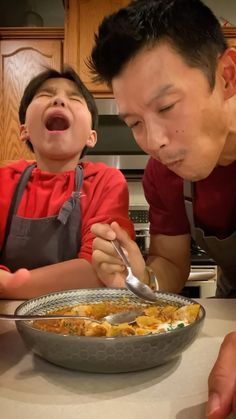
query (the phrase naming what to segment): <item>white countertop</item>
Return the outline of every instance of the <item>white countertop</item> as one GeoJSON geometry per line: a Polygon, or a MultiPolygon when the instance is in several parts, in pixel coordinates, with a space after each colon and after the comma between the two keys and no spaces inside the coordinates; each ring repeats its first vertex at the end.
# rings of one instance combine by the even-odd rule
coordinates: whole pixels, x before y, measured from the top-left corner
{"type": "MultiPolygon", "coordinates": [[[[203,329],[197,340],[180,357],[166,365],[144,371],[118,374],[94,374],[67,370],[53,365],[28,352],[15,327],[14,322],[0,321],[0,419],[108,419],[199,419],[205,417],[205,405],[207,398],[207,378],[218,352],[220,344],[225,334],[236,329],[236,300],[202,299],[198,300],[205,308],[207,313],[203,329]]],[[[14,301],[0,300],[0,312],[12,312],[20,302],[14,301]]]]}

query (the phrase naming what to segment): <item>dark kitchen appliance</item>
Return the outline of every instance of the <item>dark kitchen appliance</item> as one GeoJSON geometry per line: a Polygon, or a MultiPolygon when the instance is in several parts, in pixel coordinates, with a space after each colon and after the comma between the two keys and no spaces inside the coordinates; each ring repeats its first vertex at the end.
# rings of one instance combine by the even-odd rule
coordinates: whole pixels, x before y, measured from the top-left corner
{"type": "Polygon", "coordinates": [[[129,211],[129,215],[134,224],[136,236],[136,242],[138,245],[144,257],[148,255],[149,246],[150,242],[149,225],[149,212],[147,208],[145,206],[143,207],[137,206],[139,207],[131,207],[129,211]]]}
{"type": "Polygon", "coordinates": [[[119,117],[117,108],[116,103],[114,99],[96,99],[96,104],[98,109],[99,117],[98,137],[98,141],[95,147],[88,152],[89,155],[111,155],[109,154],[118,155],[143,155],[145,154],[142,149],[138,146],[133,137],[131,129],[127,127],[123,120],[119,117]]]}
{"type": "Polygon", "coordinates": [[[191,260],[192,264],[197,265],[215,265],[215,264],[214,260],[210,258],[210,257],[204,250],[199,247],[193,239],[191,239],[191,260]]]}
{"type": "Polygon", "coordinates": [[[100,161],[119,169],[124,173],[127,178],[129,177],[139,179],[142,177],[143,171],[149,158],[149,156],[142,151],[133,138],[132,132],[123,121],[119,117],[115,101],[116,100],[108,98],[110,99],[96,99],[99,115],[98,140],[96,146],[92,149],[88,149],[87,153],[84,159],[88,159],[95,162],[100,161]]]}

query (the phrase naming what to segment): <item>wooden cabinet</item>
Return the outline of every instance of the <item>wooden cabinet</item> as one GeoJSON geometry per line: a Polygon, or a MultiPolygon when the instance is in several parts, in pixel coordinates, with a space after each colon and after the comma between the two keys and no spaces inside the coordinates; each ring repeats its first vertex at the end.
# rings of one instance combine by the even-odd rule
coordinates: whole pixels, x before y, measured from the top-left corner
{"type": "Polygon", "coordinates": [[[25,28],[11,29],[0,29],[0,54],[1,58],[0,65],[0,116],[0,160],[1,162],[23,158],[30,159],[34,156],[28,149],[25,144],[21,143],[19,139],[19,129],[18,110],[21,97],[25,87],[31,78],[48,66],[56,69],[60,69],[62,64],[62,42],[64,35],[63,29],[29,29],[25,28]]]}
{"type": "MultiPolygon", "coordinates": [[[[65,26],[65,34],[63,28],[0,28],[0,113],[0,164],[21,158],[31,159],[33,156],[26,146],[19,141],[19,131],[18,110],[21,96],[26,85],[31,78],[47,66],[60,69],[63,62],[72,65],[78,72],[90,91],[97,97],[103,97],[113,95],[106,85],[92,83],[90,74],[85,61],[90,55],[94,39],[94,35],[104,16],[108,15],[129,3],[129,0],[65,0],[66,13],[65,26]]],[[[224,28],[224,32],[231,46],[236,47],[236,28],[224,28]]]]}
{"type": "Polygon", "coordinates": [[[65,5],[65,37],[64,58],[64,62],[73,66],[78,72],[90,91],[94,93],[96,97],[107,96],[111,95],[111,93],[105,84],[94,84],[91,80],[91,76],[86,65],[86,60],[90,55],[94,41],[94,34],[97,30],[99,25],[105,16],[114,12],[129,3],[129,0],[66,0],[65,5]]]}
{"type": "MultiPolygon", "coordinates": [[[[91,81],[91,76],[88,68],[86,62],[91,53],[92,47],[94,43],[94,33],[96,33],[99,25],[105,16],[110,14],[127,5],[130,1],[126,0],[65,0],[65,37],[64,58],[64,62],[73,66],[80,75],[82,79],[91,92],[97,97],[101,97],[112,96],[111,92],[105,84],[96,84],[91,81]]],[[[225,35],[229,41],[230,46],[236,46],[236,27],[231,28],[224,28],[225,35]]]]}
{"type": "Polygon", "coordinates": [[[225,35],[228,41],[229,45],[230,46],[236,48],[236,27],[228,27],[223,29],[225,35]]]}

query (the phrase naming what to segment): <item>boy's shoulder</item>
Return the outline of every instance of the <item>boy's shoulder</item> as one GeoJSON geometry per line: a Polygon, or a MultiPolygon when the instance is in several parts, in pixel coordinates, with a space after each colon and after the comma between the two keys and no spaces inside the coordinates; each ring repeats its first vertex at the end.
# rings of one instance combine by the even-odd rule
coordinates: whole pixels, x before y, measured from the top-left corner
{"type": "Polygon", "coordinates": [[[6,172],[13,173],[22,173],[25,169],[28,166],[34,163],[36,161],[30,160],[16,160],[6,164],[4,164],[0,166],[0,172],[3,173],[8,173],[6,172]]]}
{"type": "Polygon", "coordinates": [[[108,165],[102,162],[92,162],[88,160],[84,160],[86,161],[82,161],[82,165],[84,170],[84,177],[95,176],[93,175],[102,174],[115,174],[123,177],[123,175],[120,170],[114,167],[108,165]]]}

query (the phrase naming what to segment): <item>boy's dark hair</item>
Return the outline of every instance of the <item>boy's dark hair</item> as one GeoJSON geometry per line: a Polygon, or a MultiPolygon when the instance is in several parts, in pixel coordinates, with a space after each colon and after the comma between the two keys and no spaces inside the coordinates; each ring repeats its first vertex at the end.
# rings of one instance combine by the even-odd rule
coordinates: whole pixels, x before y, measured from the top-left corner
{"type": "MultiPolygon", "coordinates": [[[[39,74],[31,80],[25,89],[20,103],[19,110],[19,119],[21,124],[25,123],[26,112],[29,105],[40,88],[44,82],[52,78],[62,78],[70,80],[74,82],[82,96],[85,100],[88,108],[91,115],[92,121],[92,129],[97,130],[98,122],[98,113],[95,101],[92,95],[81,80],[78,74],[70,67],[66,66],[62,71],[60,71],[53,69],[47,69],[39,74]]],[[[33,147],[29,139],[26,144],[33,152],[33,147]]],[[[82,153],[81,157],[85,154],[86,146],[82,153]]]]}
{"type": "Polygon", "coordinates": [[[95,43],[88,65],[93,75],[94,81],[105,81],[110,87],[113,78],[120,74],[126,63],[144,47],[150,48],[159,43],[166,42],[176,51],[180,54],[189,66],[201,69],[207,78],[211,89],[215,86],[215,73],[217,62],[217,57],[222,54],[227,47],[226,41],[218,21],[210,9],[199,0],[133,0],[128,6],[109,16],[104,18],[95,37],[95,43]]]}

